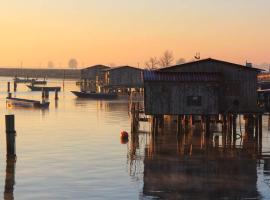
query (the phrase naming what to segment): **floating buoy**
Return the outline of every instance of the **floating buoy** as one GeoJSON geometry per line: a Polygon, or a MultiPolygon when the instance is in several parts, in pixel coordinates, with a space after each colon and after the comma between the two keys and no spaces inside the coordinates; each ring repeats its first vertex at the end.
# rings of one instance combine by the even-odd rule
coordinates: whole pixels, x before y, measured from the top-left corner
{"type": "Polygon", "coordinates": [[[126,131],[122,131],[120,134],[121,144],[127,144],[129,140],[129,138],[128,140],[129,136],[127,132],[126,131]]]}
{"type": "Polygon", "coordinates": [[[121,139],[128,139],[129,136],[127,132],[126,131],[122,131],[120,134],[121,139]]]}

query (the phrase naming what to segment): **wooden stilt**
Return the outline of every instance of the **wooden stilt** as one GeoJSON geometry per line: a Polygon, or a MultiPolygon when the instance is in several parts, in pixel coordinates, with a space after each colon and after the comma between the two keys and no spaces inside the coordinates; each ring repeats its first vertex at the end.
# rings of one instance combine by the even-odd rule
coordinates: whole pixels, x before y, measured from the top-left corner
{"type": "Polygon", "coordinates": [[[5,181],[4,198],[6,200],[13,200],[14,198],[14,193],[13,195],[14,190],[15,180],[15,168],[16,160],[14,159],[7,159],[6,164],[6,176],[5,181]]]}
{"type": "Polygon", "coordinates": [[[16,159],[16,144],[15,137],[16,139],[15,122],[15,116],[13,115],[7,115],[5,116],[6,130],[6,145],[7,155],[6,153],[7,159],[16,159]]]}
{"type": "Polygon", "coordinates": [[[182,115],[178,115],[177,124],[177,133],[178,135],[181,134],[182,130],[182,115]]]}
{"type": "Polygon", "coordinates": [[[10,92],[10,82],[8,82],[7,85],[7,92],[10,92]]]}

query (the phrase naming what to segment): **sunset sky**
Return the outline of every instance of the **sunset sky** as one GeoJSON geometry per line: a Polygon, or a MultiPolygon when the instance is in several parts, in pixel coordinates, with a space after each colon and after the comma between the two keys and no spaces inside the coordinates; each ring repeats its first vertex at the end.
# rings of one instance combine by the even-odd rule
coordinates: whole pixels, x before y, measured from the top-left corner
{"type": "Polygon", "coordinates": [[[137,67],[138,63],[142,67],[145,61],[151,56],[159,56],[167,49],[173,51],[175,59],[183,57],[187,60],[192,59],[196,52],[200,52],[203,58],[209,57],[244,64],[246,60],[255,64],[270,63],[270,0],[264,0],[7,0],[1,0],[0,5],[0,66],[19,66],[22,61],[24,67],[46,67],[49,60],[54,62],[55,67],[66,67],[70,58],[77,58],[80,67],[98,64],[133,65],[137,67]]]}

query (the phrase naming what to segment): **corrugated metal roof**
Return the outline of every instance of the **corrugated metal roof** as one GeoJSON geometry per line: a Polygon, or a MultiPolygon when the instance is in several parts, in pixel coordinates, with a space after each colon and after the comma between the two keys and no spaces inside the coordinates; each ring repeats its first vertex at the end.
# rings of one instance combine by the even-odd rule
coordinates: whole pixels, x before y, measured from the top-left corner
{"type": "Polygon", "coordinates": [[[221,73],[198,72],[165,72],[151,71],[145,70],[143,73],[144,81],[164,81],[187,82],[195,82],[193,81],[202,82],[215,82],[222,81],[222,77],[221,73]]]}

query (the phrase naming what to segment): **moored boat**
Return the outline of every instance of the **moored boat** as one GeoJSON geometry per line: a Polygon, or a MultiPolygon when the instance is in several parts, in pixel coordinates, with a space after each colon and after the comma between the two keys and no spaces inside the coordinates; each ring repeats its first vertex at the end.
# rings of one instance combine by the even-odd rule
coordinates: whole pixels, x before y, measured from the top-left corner
{"type": "Polygon", "coordinates": [[[43,102],[35,100],[24,99],[18,98],[7,97],[6,100],[7,106],[10,107],[19,107],[36,108],[48,108],[50,103],[48,102],[43,102]]]}
{"type": "Polygon", "coordinates": [[[30,83],[35,79],[21,78],[16,77],[12,80],[14,80],[14,82],[19,83],[30,83]]]}
{"type": "Polygon", "coordinates": [[[47,83],[47,81],[45,80],[34,80],[30,83],[34,85],[46,85],[47,83]]]}
{"type": "Polygon", "coordinates": [[[101,93],[87,92],[71,91],[73,94],[80,98],[84,98],[97,99],[116,99],[118,97],[116,93],[101,93]]]}
{"type": "Polygon", "coordinates": [[[37,86],[31,85],[27,85],[27,87],[31,89],[33,91],[58,91],[58,93],[61,89],[61,87],[47,87],[37,86]]]}

